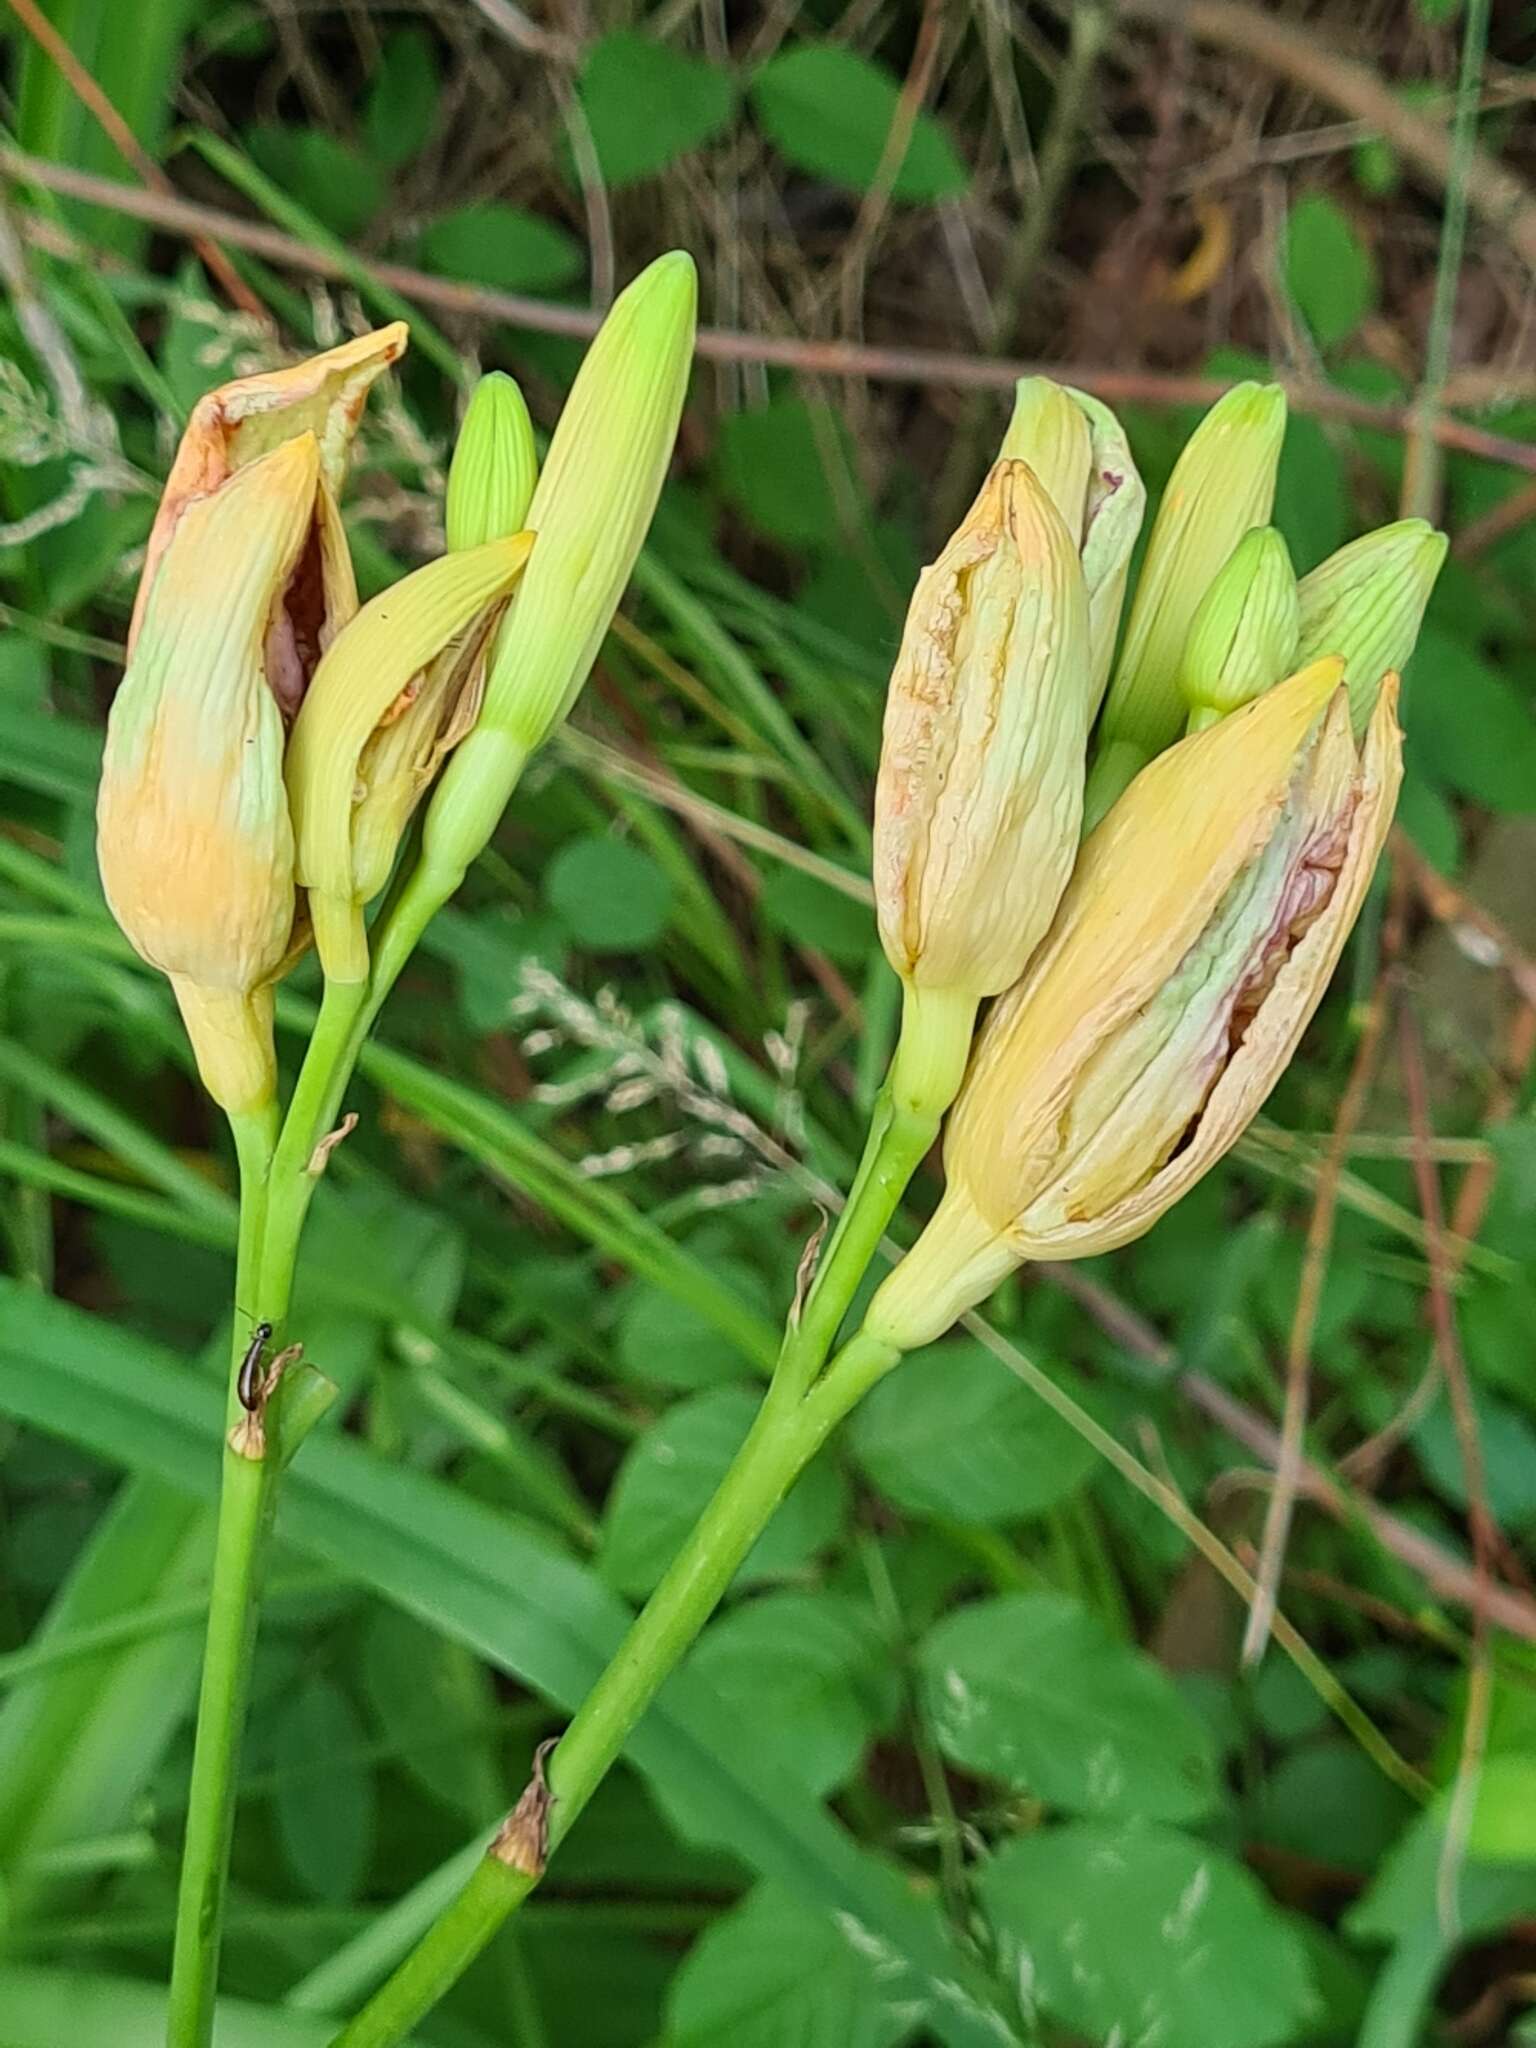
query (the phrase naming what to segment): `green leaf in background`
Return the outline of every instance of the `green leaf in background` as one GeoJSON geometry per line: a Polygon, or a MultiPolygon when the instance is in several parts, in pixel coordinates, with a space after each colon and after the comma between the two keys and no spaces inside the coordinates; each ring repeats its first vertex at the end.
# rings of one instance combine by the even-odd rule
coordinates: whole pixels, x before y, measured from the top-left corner
{"type": "Polygon", "coordinates": [[[946,1616],[926,1638],[918,1654],[936,1739],[949,1758],[1075,1813],[1190,1821],[1208,1814],[1216,1793],[1216,1759],[1206,1726],[1187,1705],[1169,1675],[1136,1647],[1114,1639],[1082,1604],[1056,1593],[1030,1593],[975,1603],[946,1616]]]}
{"type": "Polygon", "coordinates": [[[1286,287],[1320,347],[1326,350],[1347,338],[1376,307],[1378,300],[1378,280],[1374,257],[1342,210],[1323,193],[1304,194],[1291,208],[1285,231],[1284,264],[1286,287]]]}
{"type": "Polygon", "coordinates": [[[580,280],[586,264],[580,244],[563,228],[540,215],[498,202],[481,202],[444,214],[423,230],[417,244],[417,256],[424,267],[442,276],[502,290],[541,294],[558,292],[580,280]]]}
{"type": "Polygon", "coordinates": [[[271,1760],[276,1779],[274,1806],[278,1832],[289,1868],[300,1886],[313,1896],[336,1905],[358,1897],[371,1859],[375,1827],[373,1771],[365,1756],[366,1736],[349,1699],[329,1677],[312,1673],[277,1706],[270,1719],[271,1760]]]}
{"type": "Polygon", "coordinates": [[[1008,1373],[974,1339],[958,1338],[925,1349],[874,1388],[850,1422],[850,1443],[858,1463],[889,1500],[915,1514],[970,1524],[997,1524],[1044,1512],[1077,1490],[1094,1466],[1095,1454],[1073,1430],[1008,1373]]]}
{"type": "Polygon", "coordinates": [[[377,167],[345,142],[319,128],[265,122],[252,127],[244,136],[245,147],[258,168],[335,234],[348,239],[358,234],[378,215],[385,198],[385,183],[377,167]]]}
{"type": "Polygon", "coordinates": [[[1461,829],[1454,807],[1420,768],[1414,750],[1410,747],[1397,807],[1396,820],[1425,859],[1443,875],[1454,879],[1461,864],[1461,829]]]}
{"type": "Polygon", "coordinates": [[[651,855],[626,841],[602,834],[569,841],[552,860],[545,876],[545,893],[551,908],[558,913],[578,944],[601,951],[637,951],[653,945],[665,930],[673,899],[672,883],[651,855]]]}
{"type": "Polygon", "coordinates": [[[1252,1825],[1254,1837],[1266,1845],[1320,1865],[1371,1875],[1414,1812],[1408,1800],[1357,1747],[1329,1738],[1301,1746],[1282,1758],[1267,1777],[1252,1825]]]}
{"type": "Polygon", "coordinates": [[[722,420],[716,442],[715,475],[723,495],[744,520],[767,539],[794,547],[818,548],[839,540],[844,523],[839,501],[846,502],[850,519],[860,518],[867,508],[854,464],[852,444],[844,421],[825,404],[814,405],[798,397],[785,395],[722,420]]]}
{"type": "Polygon", "coordinates": [[[499,1793],[489,1785],[482,1754],[490,1746],[480,1731],[494,1728],[497,1703],[493,1684],[483,1665],[460,1646],[408,1614],[382,1604],[372,1611],[363,1639],[362,1680],[373,1716],[398,1761],[420,1785],[470,1826],[480,1825],[497,1804],[499,1793]]]}
{"type": "MultiPolygon", "coordinates": [[[[599,1563],[607,1582],[635,1598],[653,1589],[706,1504],[747,1433],[759,1403],[746,1387],[714,1389],[677,1404],[643,1433],[631,1447],[608,1495],[599,1563]]],[[[809,1468],[782,1504],[742,1566],[737,1583],[781,1576],[802,1566],[837,1534],[845,1503],[845,1488],[836,1467],[824,1457],[809,1468]]]]}
{"type": "Polygon", "coordinates": [[[1028,1989],[1031,2002],[1093,2041],[1158,2042],[1173,2048],[1275,2048],[1294,2039],[1316,2005],[1301,1944],[1250,1873],[1211,1846],[1165,1827],[1080,1822],[1010,1842],[981,1874],[980,1892],[995,1927],[1005,1972],[1028,1989]]]}
{"type": "Polygon", "coordinates": [[[1516,814],[1536,811],[1536,722],[1528,703],[1464,641],[1430,625],[1422,632],[1402,715],[1409,754],[1433,780],[1490,809],[1516,814]]]}
{"type": "MultiPolygon", "coordinates": [[[[584,1695],[621,1640],[629,1610],[549,1540],[423,1473],[407,1470],[330,1428],[313,1436],[285,1480],[279,1527],[287,1540],[427,1621],[567,1711],[584,1695]]],[[[723,1711],[680,1671],[629,1738],[628,1753],[656,1781],[712,1812],[714,1832],[767,1876],[787,1885],[838,1924],[853,1927],[885,1956],[891,1999],[908,2000],[949,2048],[994,2048],[1012,2038],[984,1978],[943,1933],[933,1908],[766,1761],[716,1732],[723,1711]]],[[[0,1277],[0,1410],[206,1499],[216,1492],[222,1406],[217,1389],[188,1373],[178,1356],[0,1277]]],[[[125,2027],[110,2036],[111,2048],[150,2039],[125,2027]]],[[[57,2048],[57,2032],[31,2035],[25,2048],[57,2048]]],[[[263,2042],[287,2039],[276,2031],[248,2037],[263,2042]]],[[[13,2034],[12,2008],[0,2007],[13,2034]]]]}
{"type": "Polygon", "coordinates": [[[799,869],[779,865],[766,874],[757,907],[765,922],[781,936],[826,954],[829,959],[849,965],[863,965],[877,940],[873,910],[799,869]]]}
{"type": "Polygon", "coordinates": [[[534,963],[562,978],[570,938],[562,920],[550,915],[527,916],[507,906],[493,905],[470,913],[451,905],[440,911],[429,929],[424,947],[451,966],[457,981],[459,1003],[465,1022],[477,1035],[505,1029],[513,1021],[514,1006],[525,991],[524,968],[534,963]]]}
{"type": "MultiPolygon", "coordinates": [[[[661,1289],[642,1283],[632,1283],[626,1290],[618,1327],[618,1364],[639,1382],[681,1390],[696,1390],[743,1377],[748,1367],[737,1349],[722,1342],[717,1328],[692,1305],[661,1289]]],[[[768,1313],[767,1293],[758,1274],[740,1261],[716,1254],[710,1261],[715,1274],[768,1313]]]]}
{"type": "Polygon", "coordinates": [[[731,1913],[718,1920],[692,1948],[670,1987],[666,2048],[894,2048],[912,2036],[915,2024],[909,2009],[882,1994],[879,1948],[861,1928],[844,1929],[811,1914],[777,1887],[762,1886],[731,1913]]]}
{"type": "Polygon", "coordinates": [[[576,88],[592,132],[603,177],[609,185],[619,186],[650,176],[717,136],[728,126],[735,108],[735,86],[726,71],[632,29],[615,29],[588,46],[576,88]]]}
{"type": "MultiPolygon", "coordinates": [[[[3,2017],[3,2048],[107,2048],[163,2048],[166,2022],[165,1988],[125,1977],[99,1975],[79,1969],[45,1969],[0,1963],[0,2013],[3,2017]]],[[[335,2034],[335,2021],[259,2006],[252,2001],[220,1998],[217,2008],[218,2048],[325,2048],[335,2034]]]]}
{"type": "Polygon", "coordinates": [[[394,30],[384,38],[380,60],[372,78],[364,108],[363,127],[370,154],[376,163],[394,171],[408,162],[427,145],[436,123],[441,87],[435,41],[424,28],[412,25],[394,30]]]}
{"type": "Polygon", "coordinates": [[[710,1626],[689,1658],[690,1668],[781,1763],[784,1769],[818,1795],[828,1794],[850,1778],[875,1727],[894,1710],[896,1681],[885,1646],[868,1613],[851,1600],[831,1593],[785,1590],[741,1602],[710,1626]]]}
{"type": "MultiPolygon", "coordinates": [[[[873,185],[899,104],[900,83],[888,69],[846,47],[810,42],[773,57],[754,74],[748,91],[756,117],[771,141],[795,168],[863,192],[873,185]]],[[[957,196],[966,191],[970,177],[945,128],[934,116],[920,109],[891,189],[893,199],[922,203],[957,196]]]]}

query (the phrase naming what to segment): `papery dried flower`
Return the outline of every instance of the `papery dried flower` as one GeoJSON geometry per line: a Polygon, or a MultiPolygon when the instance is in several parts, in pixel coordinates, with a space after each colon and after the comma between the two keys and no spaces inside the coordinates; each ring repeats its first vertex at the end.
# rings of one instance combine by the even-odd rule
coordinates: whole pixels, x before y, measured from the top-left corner
{"type": "Polygon", "coordinates": [[[877,1293],[865,1322],[870,1335],[903,1350],[931,1341],[1021,1261],[1095,1255],[1139,1237],[1233,1145],[1280,1076],[1322,995],[1359,910],[1392,815],[1402,764],[1393,683],[1383,689],[1362,753],[1356,754],[1337,660],[1306,669],[1208,730],[1185,739],[1146,768],[1085,847],[1048,941],[989,1018],[946,1135],[946,1193],[921,1239],[877,1293]]]}
{"type": "Polygon", "coordinates": [[[291,952],[296,914],[292,835],[283,784],[285,721],[295,713],[321,655],[356,608],[355,585],[335,500],[347,449],[370,384],[404,347],[405,329],[396,326],[286,370],[226,385],[199,401],[177,455],[152,534],[131,628],[129,661],[109,717],[98,803],[98,858],[109,905],[137,951],[171,977],[207,1087],[230,1113],[244,1114],[269,1100],[275,1083],[268,986],[291,952]]]}

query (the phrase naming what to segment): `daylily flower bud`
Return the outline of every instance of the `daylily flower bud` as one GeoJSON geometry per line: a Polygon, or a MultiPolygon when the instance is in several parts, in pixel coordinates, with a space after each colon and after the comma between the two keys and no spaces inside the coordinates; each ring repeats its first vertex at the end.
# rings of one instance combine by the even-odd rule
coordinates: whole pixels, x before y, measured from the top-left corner
{"type": "Polygon", "coordinates": [[[450,466],[445,497],[445,526],[448,551],[456,551],[510,535],[524,528],[538,476],[538,462],[531,420],[521,389],[512,377],[493,371],[479,379],[464,416],[450,466]]]}
{"type": "Polygon", "coordinates": [[[308,891],[316,944],[328,980],[358,983],[369,972],[362,906],[384,885],[403,826],[446,748],[473,720],[486,639],[500,605],[527,563],[534,537],[524,533],[440,557],[369,601],[322,660],[294,729],[286,765],[295,837],[297,879],[308,891]],[[409,721],[404,752],[389,743],[391,726],[409,721]],[[356,810],[369,814],[361,849],[356,836],[356,810]],[[426,719],[414,715],[424,690],[431,689],[426,719]]]}
{"type": "Polygon", "coordinates": [[[1226,393],[1208,412],[1181,453],[1159,507],[1138,582],[1119,663],[1101,718],[1088,807],[1090,828],[1143,764],[1180,735],[1186,711],[1178,687],[1179,666],[1197,606],[1245,532],[1269,519],[1285,427],[1286,403],[1280,387],[1243,383],[1226,393]]]}
{"type": "Polygon", "coordinates": [[[1385,526],[1344,546],[1300,581],[1299,659],[1309,660],[1331,653],[1343,659],[1355,732],[1365,730],[1383,675],[1402,671],[1414,649],[1425,610],[1448,547],[1447,537],[1419,519],[1407,519],[1385,526]]]}
{"type": "Polygon", "coordinates": [[[98,858],[108,903],[136,950],[170,976],[209,1092],[233,1115],[255,1111],[271,1098],[275,1081],[269,985],[291,953],[296,912],[292,834],[283,785],[284,721],[296,711],[321,654],[356,608],[355,585],[336,503],[348,446],[372,380],[403,350],[406,329],[398,325],[285,370],[228,384],[199,401],[178,451],[153,529],[130,632],[130,657],[109,717],[98,805],[98,858]]]}
{"type": "Polygon", "coordinates": [[[1029,464],[1005,460],[996,463],[962,526],[917,583],[889,690],[875,800],[873,870],[880,937],[888,958],[913,995],[957,997],[958,1081],[977,1003],[1015,980],[1050,923],[1076,854],[1089,710],[1087,595],[1075,543],[1029,464]]]}
{"type": "Polygon", "coordinates": [[[554,434],[526,517],[538,540],[525,578],[496,636],[482,707],[474,730],[454,753],[433,795],[424,825],[424,859],[445,894],[487,842],[527,759],[569,712],[596,659],[647,532],[671,456],[691,368],[698,282],[691,258],[676,250],[656,260],[619,295],[582,363],[554,434]]]}
{"type": "Polygon", "coordinates": [[[1232,1146],[1280,1076],[1321,997],[1355,919],[1390,822],[1402,765],[1393,684],[1383,689],[1360,757],[1355,749],[1337,660],[1307,668],[1207,730],[1185,739],[1146,768],[1085,847],[1049,937],[1018,984],[993,1008],[950,1123],[945,1150],[947,1189],[922,1238],[875,1295],[864,1327],[903,1351],[933,1340],[1021,1261],[1096,1255],[1139,1237],[1232,1146]]]}
{"type": "Polygon", "coordinates": [[[1185,649],[1179,678],[1191,732],[1202,730],[1248,702],[1295,669],[1298,634],[1297,582],[1284,540],[1273,527],[1251,529],[1209,588],[1196,613],[1185,649]]]}
{"type": "MultiPolygon", "coordinates": [[[[384,889],[411,816],[448,755],[473,727],[482,701],[489,644],[503,611],[499,598],[483,607],[462,631],[456,631],[418,674],[406,680],[384,708],[356,758],[352,792],[351,843],[351,901],[358,911],[384,889]]],[[[537,457],[527,407],[514,379],[495,371],[480,380],[465,412],[446,483],[445,522],[449,552],[459,552],[516,535],[523,526],[537,476],[537,457]]],[[[356,943],[362,923],[356,914],[322,911],[328,972],[336,979],[348,962],[354,975],[364,962],[356,943]],[[344,952],[338,929],[352,933],[344,952]]],[[[327,722],[344,699],[349,736],[363,711],[345,665],[326,671],[327,722]]],[[[319,708],[305,724],[305,749],[311,748],[319,708]]],[[[339,752],[331,759],[338,776],[344,761],[339,752]]],[[[368,703],[379,703],[380,690],[368,690],[368,703]]],[[[333,727],[327,744],[340,740],[333,727]]],[[[334,789],[318,802],[334,801],[334,789]]]]}
{"type": "Polygon", "coordinates": [[[1112,663],[1131,558],[1145,509],[1145,490],[1121,425],[1111,410],[1095,397],[1044,378],[1019,379],[1013,415],[999,455],[1028,461],[1055,504],[1071,534],[1077,537],[1089,603],[1090,657],[1090,720],[1098,712],[1112,663]]]}

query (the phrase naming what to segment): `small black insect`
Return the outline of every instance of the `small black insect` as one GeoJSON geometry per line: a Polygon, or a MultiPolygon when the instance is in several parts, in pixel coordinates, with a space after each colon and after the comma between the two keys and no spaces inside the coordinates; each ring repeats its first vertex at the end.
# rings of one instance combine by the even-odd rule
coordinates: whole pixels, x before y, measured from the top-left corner
{"type": "Polygon", "coordinates": [[[255,1413],[259,1403],[265,1350],[273,1334],[273,1325],[266,1320],[255,1325],[250,1343],[239,1368],[236,1387],[237,1397],[247,1413],[255,1413]]]}

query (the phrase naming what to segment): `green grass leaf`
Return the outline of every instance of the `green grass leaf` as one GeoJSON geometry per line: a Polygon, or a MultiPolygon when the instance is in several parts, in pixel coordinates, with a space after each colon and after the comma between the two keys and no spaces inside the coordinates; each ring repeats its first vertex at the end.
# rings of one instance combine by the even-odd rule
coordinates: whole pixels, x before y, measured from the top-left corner
{"type": "MultiPolygon", "coordinates": [[[[285,1478],[278,1525],[284,1539],[437,1628],[568,1712],[580,1700],[622,1638],[629,1611],[598,1579],[541,1536],[424,1474],[395,1464],[333,1431],[313,1436],[285,1478]]],[[[739,1742],[716,1739],[720,1710],[684,1672],[674,1676],[631,1739],[626,1752],[649,1776],[710,1809],[716,1830],[753,1866],[789,1889],[818,1915],[839,1916],[890,1957],[889,1998],[908,2001],[948,2048],[996,2048],[1011,2037],[988,1986],[945,1937],[932,1905],[915,1899],[903,1878],[866,1853],[794,1782],[739,1742]]],[[[209,1500],[217,1487],[221,1408],[218,1389],[191,1376],[174,1356],[79,1311],[0,1278],[0,1410],[209,1500]]]]}
{"type": "MultiPolygon", "coordinates": [[[[888,69],[850,49],[832,44],[806,43],[773,57],[754,74],[748,90],[756,117],[771,141],[795,168],[863,192],[873,185],[899,104],[900,83],[888,69]]],[[[890,191],[896,201],[925,202],[958,196],[968,188],[969,174],[944,127],[934,116],[920,109],[890,191]]]]}
{"type": "Polygon", "coordinates": [[[717,1923],[694,1946],[674,1980],[669,1999],[668,2048],[828,2048],[895,2048],[914,2033],[914,2019],[882,1982],[878,1947],[867,1946],[854,1934],[807,1913],[798,1901],[766,1885],[717,1923]]]}
{"type": "Polygon", "coordinates": [[[1379,290],[1375,258],[1346,215],[1327,195],[1315,192],[1304,195],[1290,210],[1285,232],[1284,268],[1287,290],[1324,351],[1347,339],[1377,306],[1379,290]]]}
{"type": "Polygon", "coordinates": [[[586,53],[576,89],[591,129],[604,181],[618,187],[652,175],[726,130],[735,108],[735,86],[726,71],[634,30],[616,29],[592,42],[586,53]]]}
{"type": "Polygon", "coordinates": [[[483,202],[462,207],[433,221],[419,236],[417,251],[421,266],[442,276],[504,290],[541,294],[558,292],[580,280],[586,267],[581,247],[565,229],[542,216],[498,202],[483,202]]]}
{"type": "Polygon", "coordinates": [[[1113,1639],[1086,1608],[1061,1594],[1022,1594],[969,1605],[942,1619],[921,1645],[920,1662],[936,1738],[950,1759],[1076,1814],[1191,1821],[1208,1813],[1216,1796],[1216,1761],[1208,1732],[1164,1671],[1135,1647],[1113,1639]]]}
{"type": "MultiPolygon", "coordinates": [[[[365,1734],[351,1701],[335,1682],[323,1673],[311,1673],[280,1700],[268,1718],[272,1765],[276,1775],[274,1809],[278,1831],[288,1868],[304,1892],[335,1905],[359,1897],[371,1858],[375,1828],[374,1775],[364,1756],[365,1734]]],[[[399,1675],[401,1684],[414,1683],[417,1674],[404,1666],[399,1675]]]]}
{"type": "Polygon", "coordinates": [[[1181,2048],[1274,2048],[1293,2040],[1316,2004],[1301,1944],[1248,1871],[1212,1847],[1168,1828],[1082,1822],[1009,1843],[981,1875],[981,1894],[996,1928],[1003,1967],[1029,1986],[1033,2000],[1070,2029],[1091,2039],[1164,2040],[1181,2048]]]}

